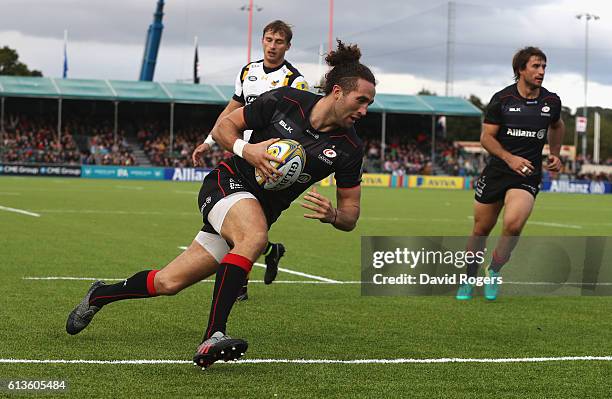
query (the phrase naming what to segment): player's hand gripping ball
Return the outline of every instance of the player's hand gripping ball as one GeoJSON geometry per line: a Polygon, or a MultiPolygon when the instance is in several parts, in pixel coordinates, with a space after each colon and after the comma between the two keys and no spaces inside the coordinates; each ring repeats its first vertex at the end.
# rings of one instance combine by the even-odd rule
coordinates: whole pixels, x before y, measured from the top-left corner
{"type": "Polygon", "coordinates": [[[304,149],[299,142],[289,139],[282,139],[268,146],[267,152],[272,155],[282,160],[280,164],[274,161],[269,163],[283,174],[275,181],[266,179],[257,168],[255,171],[255,176],[257,183],[267,190],[276,191],[282,190],[287,188],[296,182],[303,171],[306,163],[306,157],[304,149]]]}

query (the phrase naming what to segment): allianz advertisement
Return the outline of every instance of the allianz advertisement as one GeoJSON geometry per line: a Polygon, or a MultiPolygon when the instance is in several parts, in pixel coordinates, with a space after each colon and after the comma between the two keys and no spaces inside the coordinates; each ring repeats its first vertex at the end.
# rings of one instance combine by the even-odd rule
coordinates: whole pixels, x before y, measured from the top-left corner
{"type": "Polygon", "coordinates": [[[165,180],[177,181],[186,182],[202,182],[204,178],[210,171],[210,169],[190,168],[165,168],[164,177],[165,180]]]}
{"type": "Polygon", "coordinates": [[[612,193],[612,184],[608,182],[581,180],[554,180],[550,181],[542,181],[542,191],[550,192],[565,193],[599,194],[608,194],[612,193]]]}

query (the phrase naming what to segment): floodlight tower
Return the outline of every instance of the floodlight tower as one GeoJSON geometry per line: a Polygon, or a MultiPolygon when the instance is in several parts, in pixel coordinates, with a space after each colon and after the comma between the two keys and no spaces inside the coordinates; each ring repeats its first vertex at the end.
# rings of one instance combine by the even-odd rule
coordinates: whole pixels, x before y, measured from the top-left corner
{"type": "MultiPolygon", "coordinates": [[[[583,115],[586,119],[587,115],[587,98],[588,76],[588,55],[589,37],[588,33],[589,21],[592,20],[596,21],[601,18],[596,15],[588,13],[582,13],[575,16],[579,20],[583,18],[585,19],[585,47],[584,80],[584,102],[583,115]]],[[[586,158],[586,145],[587,147],[586,131],[582,137],[582,153],[586,158]]]]}
{"type": "Polygon", "coordinates": [[[152,23],[148,29],[145,47],[139,79],[141,81],[152,81],[154,75],[155,67],[163,29],[162,19],[164,14],[163,15],[164,0],[158,0],[156,11],[154,14],[154,18],[152,23]]]}

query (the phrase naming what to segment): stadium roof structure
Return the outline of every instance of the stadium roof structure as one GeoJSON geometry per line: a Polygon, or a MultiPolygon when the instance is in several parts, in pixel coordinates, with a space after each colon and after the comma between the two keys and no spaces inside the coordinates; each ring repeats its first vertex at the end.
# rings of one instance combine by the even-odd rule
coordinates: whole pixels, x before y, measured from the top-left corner
{"type": "MultiPolygon", "coordinates": [[[[150,82],[144,81],[93,80],[89,79],[62,79],[39,77],[0,76],[0,97],[20,97],[62,99],[148,102],[225,105],[233,94],[233,87],[225,85],[150,82]]],[[[378,93],[373,104],[369,108],[369,112],[393,114],[441,115],[452,116],[481,117],[482,111],[465,99],[456,97],[422,96],[378,93]]]]}

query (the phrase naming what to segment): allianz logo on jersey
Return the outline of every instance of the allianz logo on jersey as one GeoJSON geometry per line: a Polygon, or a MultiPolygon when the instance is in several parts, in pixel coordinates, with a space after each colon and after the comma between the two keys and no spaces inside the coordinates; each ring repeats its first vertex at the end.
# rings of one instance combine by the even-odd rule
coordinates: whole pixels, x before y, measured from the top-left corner
{"type": "Polygon", "coordinates": [[[280,120],[279,125],[283,127],[289,134],[293,132],[293,127],[289,126],[290,125],[283,120],[280,120]]]}
{"type": "Polygon", "coordinates": [[[546,129],[542,129],[536,132],[537,131],[531,131],[527,130],[517,129],[508,128],[507,133],[507,135],[515,137],[525,137],[541,139],[545,136],[547,131],[546,129]]]}

